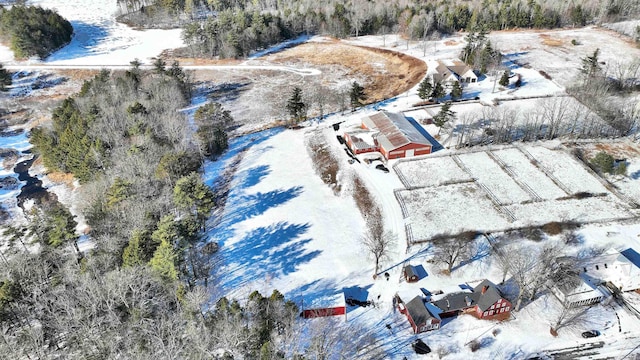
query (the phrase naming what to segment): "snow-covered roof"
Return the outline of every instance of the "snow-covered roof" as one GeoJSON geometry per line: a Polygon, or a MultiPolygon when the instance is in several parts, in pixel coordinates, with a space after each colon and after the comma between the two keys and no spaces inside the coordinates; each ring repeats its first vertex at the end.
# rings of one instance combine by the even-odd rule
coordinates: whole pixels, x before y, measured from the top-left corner
{"type": "Polygon", "coordinates": [[[352,131],[344,133],[350,137],[350,138],[354,148],[357,149],[369,149],[376,148],[375,141],[374,139],[377,132],[367,131],[352,131]]]}
{"type": "Polygon", "coordinates": [[[379,145],[389,151],[396,149],[411,143],[433,146],[431,142],[402,114],[383,111],[366,117],[362,121],[364,126],[372,130],[380,131],[376,138],[379,145]]]}
{"type": "Polygon", "coordinates": [[[433,302],[433,304],[444,311],[454,311],[466,309],[477,305],[480,310],[484,311],[488,309],[499,300],[503,298],[495,285],[495,284],[485,279],[473,289],[473,292],[458,292],[449,294],[437,301],[433,302]],[[485,290],[483,293],[483,287],[485,290]]]}
{"type": "Polygon", "coordinates": [[[476,77],[472,67],[469,66],[465,63],[457,59],[452,60],[446,60],[428,61],[427,64],[428,68],[427,75],[432,81],[434,84],[438,82],[449,82],[459,80],[460,77],[476,77]]]}
{"type": "Polygon", "coordinates": [[[406,308],[414,322],[417,325],[425,323],[431,318],[435,318],[440,320],[440,318],[431,313],[427,308],[423,300],[420,296],[416,296],[410,301],[406,304],[406,308]]]}
{"type": "Polygon", "coordinates": [[[614,249],[609,249],[604,255],[583,260],[579,263],[580,276],[589,283],[596,286],[603,282],[610,282],[623,291],[635,290],[640,288],[640,268],[638,265],[640,262],[640,255],[634,250],[630,248],[621,252],[614,249]]]}

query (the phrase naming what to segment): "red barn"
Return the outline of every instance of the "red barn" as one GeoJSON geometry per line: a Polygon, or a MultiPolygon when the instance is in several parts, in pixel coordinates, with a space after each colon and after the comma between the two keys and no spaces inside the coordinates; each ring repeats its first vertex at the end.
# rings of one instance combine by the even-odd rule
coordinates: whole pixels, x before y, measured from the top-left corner
{"type": "Polygon", "coordinates": [[[433,145],[410,120],[401,114],[382,111],[375,114],[363,118],[362,123],[363,128],[371,130],[377,130],[379,133],[375,135],[375,140],[380,151],[387,160],[408,157],[430,154],[432,150],[433,145]]]}
{"type": "Polygon", "coordinates": [[[433,314],[428,310],[426,305],[420,296],[417,296],[405,305],[399,297],[396,297],[396,301],[400,312],[406,316],[415,334],[427,331],[439,329],[441,320],[437,314],[433,314]]]}

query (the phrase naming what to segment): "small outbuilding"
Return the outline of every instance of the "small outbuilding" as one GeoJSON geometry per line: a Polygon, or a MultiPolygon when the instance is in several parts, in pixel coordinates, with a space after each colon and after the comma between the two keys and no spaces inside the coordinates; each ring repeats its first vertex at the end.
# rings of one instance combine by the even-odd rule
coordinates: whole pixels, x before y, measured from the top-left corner
{"type": "Polygon", "coordinates": [[[409,283],[414,283],[420,280],[420,278],[417,272],[415,267],[411,265],[407,265],[403,268],[403,272],[405,280],[409,283]]]}

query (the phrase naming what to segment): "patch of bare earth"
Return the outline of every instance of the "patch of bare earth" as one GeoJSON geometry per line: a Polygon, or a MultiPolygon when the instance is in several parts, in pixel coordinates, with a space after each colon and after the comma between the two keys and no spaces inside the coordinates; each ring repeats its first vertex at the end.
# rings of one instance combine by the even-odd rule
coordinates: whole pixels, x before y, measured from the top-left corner
{"type": "Polygon", "coordinates": [[[324,42],[320,43],[310,42],[291,48],[279,53],[268,56],[266,60],[271,62],[292,65],[299,64],[314,67],[336,66],[345,69],[348,77],[362,77],[366,78],[365,91],[368,97],[367,102],[373,102],[383,100],[400,94],[408,90],[420,81],[426,73],[427,67],[423,61],[408,55],[388,50],[351,45],[338,42],[324,42]]]}
{"type": "Polygon", "coordinates": [[[318,136],[318,134],[313,134],[306,137],[305,140],[307,150],[312,160],[315,171],[320,177],[324,183],[331,187],[335,194],[339,194],[341,190],[341,186],[338,182],[338,171],[340,170],[339,161],[324,140],[322,136],[318,136]]]}
{"type": "Polygon", "coordinates": [[[540,34],[539,37],[541,38],[542,44],[549,46],[560,46],[564,45],[564,41],[562,39],[551,37],[551,35],[547,34],[540,34]]]}
{"type": "Polygon", "coordinates": [[[599,152],[603,151],[618,159],[629,158],[635,158],[640,157],[640,145],[630,141],[620,141],[616,142],[608,142],[588,144],[580,146],[587,160],[593,157],[599,152]]]}

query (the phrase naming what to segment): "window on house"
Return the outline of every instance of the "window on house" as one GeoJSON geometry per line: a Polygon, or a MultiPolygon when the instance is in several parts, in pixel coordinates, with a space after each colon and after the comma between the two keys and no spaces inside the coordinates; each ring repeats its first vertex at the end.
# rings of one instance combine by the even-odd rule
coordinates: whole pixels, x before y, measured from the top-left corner
{"type": "Polygon", "coordinates": [[[506,307],[505,310],[505,311],[509,311],[510,307],[506,307]]]}
{"type": "Polygon", "coordinates": [[[483,316],[487,316],[488,314],[488,313],[486,310],[483,314],[483,316]]]}
{"type": "Polygon", "coordinates": [[[493,309],[492,311],[491,309],[489,312],[489,315],[493,315],[494,313],[493,309]]]}

